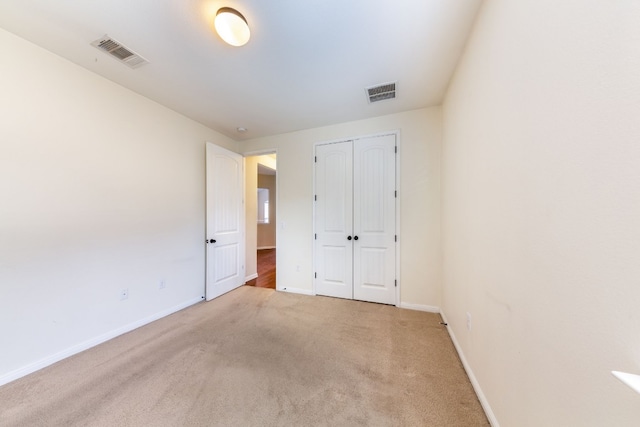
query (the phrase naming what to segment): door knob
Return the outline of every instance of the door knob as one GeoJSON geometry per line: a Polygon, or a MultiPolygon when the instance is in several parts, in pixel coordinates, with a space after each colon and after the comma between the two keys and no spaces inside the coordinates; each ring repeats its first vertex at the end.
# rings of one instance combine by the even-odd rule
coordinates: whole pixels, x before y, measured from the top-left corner
{"type": "Polygon", "coordinates": [[[358,240],[359,239],[358,236],[354,236],[354,240],[358,240]]]}
{"type": "Polygon", "coordinates": [[[216,243],[216,240],[214,239],[210,239],[210,243],[216,243]]]}
{"type": "Polygon", "coordinates": [[[351,241],[349,240],[352,240],[352,236],[348,236],[347,239],[347,240],[351,241]]]}

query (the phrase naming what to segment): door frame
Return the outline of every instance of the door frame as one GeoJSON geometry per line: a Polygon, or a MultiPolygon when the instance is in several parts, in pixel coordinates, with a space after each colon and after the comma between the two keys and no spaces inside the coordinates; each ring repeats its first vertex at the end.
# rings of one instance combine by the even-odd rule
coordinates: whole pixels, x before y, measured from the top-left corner
{"type": "MultiPolygon", "coordinates": [[[[395,175],[397,196],[395,206],[396,214],[395,229],[397,237],[395,244],[395,251],[396,255],[395,264],[395,276],[397,281],[397,285],[395,291],[395,307],[401,307],[400,294],[400,290],[402,285],[400,264],[401,254],[401,195],[401,172],[400,168],[401,162],[401,131],[398,129],[395,130],[387,131],[351,137],[343,137],[335,139],[320,141],[314,143],[311,155],[311,160],[314,171],[312,174],[312,195],[311,200],[313,216],[312,219],[313,226],[312,233],[312,255],[313,259],[312,267],[313,271],[317,271],[316,266],[316,245],[313,236],[316,232],[315,228],[316,220],[316,212],[315,208],[314,197],[316,187],[315,160],[316,147],[322,145],[352,141],[361,139],[394,135],[396,140],[397,153],[395,157],[395,175]]],[[[315,279],[312,279],[312,294],[317,296],[315,279]]]]}
{"type": "MultiPolygon", "coordinates": [[[[275,184],[276,188],[276,198],[275,196],[276,207],[275,211],[276,221],[280,218],[279,214],[280,206],[280,196],[278,164],[278,152],[277,148],[268,148],[254,151],[250,151],[241,153],[244,158],[272,154],[276,154],[276,180],[275,184]]],[[[280,255],[278,249],[280,247],[279,226],[278,221],[275,225],[276,239],[275,247],[276,245],[276,291],[283,290],[279,278],[279,271],[280,255]]],[[[246,235],[246,221],[245,223],[245,237],[246,235]]],[[[248,197],[245,193],[245,198],[248,197]]],[[[245,205],[245,212],[246,210],[246,203],[245,205]]],[[[246,252],[245,254],[245,261],[246,259],[246,252]]],[[[246,243],[245,245],[245,251],[246,249],[246,243]]]]}

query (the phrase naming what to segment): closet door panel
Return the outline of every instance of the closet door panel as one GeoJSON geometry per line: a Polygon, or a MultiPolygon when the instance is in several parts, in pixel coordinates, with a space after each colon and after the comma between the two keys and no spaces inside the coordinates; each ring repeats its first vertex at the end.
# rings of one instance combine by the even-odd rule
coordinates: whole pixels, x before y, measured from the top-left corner
{"type": "Polygon", "coordinates": [[[359,139],[354,142],[353,195],[354,234],[358,239],[354,240],[353,273],[354,299],[389,304],[396,304],[395,279],[396,248],[395,239],[396,234],[395,135],[359,139]]]}
{"type": "Polygon", "coordinates": [[[315,185],[316,191],[314,204],[315,212],[315,290],[317,294],[345,298],[353,299],[353,255],[352,240],[348,239],[353,228],[353,177],[352,168],[353,164],[352,141],[316,146],[315,185]]]}

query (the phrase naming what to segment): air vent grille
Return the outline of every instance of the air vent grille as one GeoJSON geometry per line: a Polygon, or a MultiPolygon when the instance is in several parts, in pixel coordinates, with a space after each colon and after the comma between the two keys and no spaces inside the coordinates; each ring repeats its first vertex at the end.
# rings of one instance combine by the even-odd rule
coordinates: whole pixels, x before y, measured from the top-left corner
{"type": "Polygon", "coordinates": [[[390,83],[386,83],[366,88],[366,91],[369,103],[372,103],[384,100],[396,98],[396,82],[392,82],[390,83]]]}
{"type": "Polygon", "coordinates": [[[104,37],[94,41],[90,44],[132,68],[136,68],[149,62],[144,58],[110,37],[106,35],[104,37]]]}

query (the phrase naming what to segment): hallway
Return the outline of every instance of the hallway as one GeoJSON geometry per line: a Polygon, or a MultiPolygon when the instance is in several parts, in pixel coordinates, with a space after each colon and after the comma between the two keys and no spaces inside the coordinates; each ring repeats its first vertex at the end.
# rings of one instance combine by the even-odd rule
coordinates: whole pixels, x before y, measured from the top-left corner
{"type": "Polygon", "coordinates": [[[251,286],[274,289],[276,288],[276,249],[263,249],[257,251],[257,266],[258,278],[248,281],[245,285],[251,286]]]}

